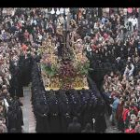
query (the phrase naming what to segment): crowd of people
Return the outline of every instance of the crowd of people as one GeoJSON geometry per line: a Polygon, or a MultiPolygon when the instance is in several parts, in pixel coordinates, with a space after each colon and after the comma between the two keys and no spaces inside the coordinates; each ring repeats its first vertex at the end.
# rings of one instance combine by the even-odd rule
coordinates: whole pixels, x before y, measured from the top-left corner
{"type": "MultiPolygon", "coordinates": [[[[110,116],[110,120],[113,126],[123,132],[128,133],[139,133],[139,108],[140,110],[139,102],[140,104],[139,97],[139,72],[140,68],[139,63],[139,47],[138,24],[138,17],[137,12],[132,10],[131,12],[126,14],[127,18],[126,18],[120,14],[115,18],[113,19],[117,21],[114,25],[115,28],[112,28],[113,34],[109,35],[109,36],[103,48],[100,48],[96,49],[94,57],[95,57],[97,62],[99,62],[95,64],[100,64],[101,68],[105,68],[102,66],[105,65],[106,69],[106,73],[102,74],[104,75],[102,86],[102,91],[104,98],[106,101],[108,105],[107,109],[110,116]],[[112,40],[113,42],[110,41],[112,40]]],[[[110,17],[110,20],[113,26],[113,24],[112,19],[110,17]]]]}
{"type": "Polygon", "coordinates": [[[19,92],[17,89],[17,74],[16,74],[18,70],[16,70],[17,68],[17,61],[19,56],[20,46],[19,48],[18,43],[15,42],[14,37],[13,38],[11,31],[10,33],[10,29],[12,26],[12,22],[11,24],[12,18],[11,20],[11,15],[4,15],[0,25],[0,109],[0,133],[15,132],[22,132],[23,120],[22,112],[21,108],[22,104],[19,100],[17,94],[19,94],[19,92]]]}
{"type": "MultiPolygon", "coordinates": [[[[41,78],[35,81],[38,71],[33,69],[39,69],[38,67],[34,68],[35,62],[39,63],[41,57],[41,53],[40,49],[43,41],[50,39],[50,46],[53,42],[56,53],[58,56],[62,57],[64,52],[64,32],[66,29],[69,34],[69,48],[74,46],[79,47],[84,46],[84,51],[90,61],[90,65],[93,70],[89,72],[92,80],[96,82],[97,86],[92,88],[92,92],[99,98],[97,92],[97,88],[99,89],[106,102],[108,112],[111,117],[112,124],[118,127],[123,132],[130,133],[139,132],[139,105],[140,101],[139,96],[139,78],[140,74],[139,71],[140,67],[139,62],[140,61],[139,54],[140,52],[139,47],[138,24],[138,20],[139,8],[8,8],[3,8],[3,13],[0,25],[0,93],[1,101],[0,105],[1,111],[1,127],[1,132],[10,132],[21,131],[22,119],[19,122],[18,127],[9,125],[7,116],[13,114],[20,114],[22,117],[22,112],[20,109],[21,103],[16,103],[19,97],[23,97],[23,86],[27,85],[32,81],[32,97],[37,121],[37,131],[45,130],[43,125],[41,126],[43,120],[38,117],[36,110],[41,111],[42,107],[36,108],[39,106],[44,106],[45,111],[49,112],[46,104],[50,102],[45,103],[38,100],[47,98],[54,99],[50,97],[45,97],[50,94],[45,93],[42,85],[39,85],[40,82],[36,82],[41,78]]],[[[90,118],[90,122],[86,122],[82,124],[82,129],[87,125],[86,129],[92,130],[90,128],[92,124],[90,118]]],[[[100,119],[105,115],[99,111],[101,118],[97,117],[95,127],[101,125],[100,119]]],[[[68,125],[73,119],[74,123],[77,119],[79,120],[78,116],[72,115],[71,120],[67,125],[69,131],[71,131],[71,126],[68,125]]],[[[96,128],[95,132],[105,132],[105,129],[101,131],[101,127],[96,128]]],[[[55,115],[53,119],[53,124],[56,120],[55,115]]],[[[52,95],[57,94],[52,91],[52,95]]],[[[46,120],[47,114],[44,114],[46,120]]],[[[87,130],[80,130],[83,132],[87,131],[87,130]]],[[[83,121],[79,121],[79,123],[83,123],[83,121]]],[[[45,127],[49,127],[46,124],[45,127]]],[[[67,97],[66,94],[63,95],[67,97]]],[[[53,132],[54,127],[52,129],[53,132]]]]}

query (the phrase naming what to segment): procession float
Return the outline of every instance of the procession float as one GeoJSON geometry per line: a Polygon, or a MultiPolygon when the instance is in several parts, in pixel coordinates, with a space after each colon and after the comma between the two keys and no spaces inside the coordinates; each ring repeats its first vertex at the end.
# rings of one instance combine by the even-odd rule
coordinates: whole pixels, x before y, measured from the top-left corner
{"type": "Polygon", "coordinates": [[[44,41],[41,49],[42,49],[41,71],[41,73],[44,86],[46,91],[53,89],[55,91],[61,89],[71,89],[80,90],[84,88],[85,89],[89,89],[87,78],[89,67],[89,61],[83,52],[83,47],[81,44],[79,48],[78,46],[79,46],[77,42],[74,46],[72,46],[72,54],[70,57],[66,56],[62,58],[64,59],[58,58],[58,56],[55,52],[54,45],[51,40],[47,40],[45,43],[44,41]]]}

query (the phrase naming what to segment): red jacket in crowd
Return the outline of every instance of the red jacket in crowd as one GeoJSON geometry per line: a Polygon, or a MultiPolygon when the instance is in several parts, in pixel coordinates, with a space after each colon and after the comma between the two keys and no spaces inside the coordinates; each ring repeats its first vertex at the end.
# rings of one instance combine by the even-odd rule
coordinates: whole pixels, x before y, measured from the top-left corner
{"type": "Polygon", "coordinates": [[[121,104],[123,103],[119,104],[117,109],[116,118],[118,120],[122,119],[123,108],[123,104],[121,104]]]}
{"type": "Polygon", "coordinates": [[[135,129],[129,129],[129,128],[125,130],[125,133],[136,133],[135,129]]]}
{"type": "Polygon", "coordinates": [[[124,109],[123,114],[122,112],[123,121],[125,122],[128,115],[129,111],[128,109],[124,109]]]}

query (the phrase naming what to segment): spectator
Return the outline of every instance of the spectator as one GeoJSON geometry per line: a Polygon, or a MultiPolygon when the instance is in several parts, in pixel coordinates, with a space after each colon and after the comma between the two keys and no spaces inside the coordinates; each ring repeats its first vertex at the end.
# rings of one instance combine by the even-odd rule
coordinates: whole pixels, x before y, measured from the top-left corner
{"type": "Polygon", "coordinates": [[[134,124],[130,124],[128,129],[125,130],[125,133],[136,133],[134,127],[135,129],[135,125],[134,124]]]}

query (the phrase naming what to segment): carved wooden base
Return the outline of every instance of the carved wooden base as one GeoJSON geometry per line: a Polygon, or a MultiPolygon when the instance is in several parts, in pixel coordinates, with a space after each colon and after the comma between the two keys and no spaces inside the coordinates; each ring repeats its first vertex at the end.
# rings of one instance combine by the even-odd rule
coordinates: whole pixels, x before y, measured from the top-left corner
{"type": "MultiPolygon", "coordinates": [[[[56,91],[64,87],[63,86],[64,81],[58,77],[54,77],[50,78],[46,75],[44,74],[46,73],[42,71],[42,77],[44,85],[46,91],[48,91],[52,89],[52,90],[56,91]]],[[[84,88],[85,89],[89,89],[88,82],[87,83],[87,78],[83,76],[76,76],[73,80],[72,84],[71,85],[72,88],[76,90],[80,90],[84,88]]]]}

